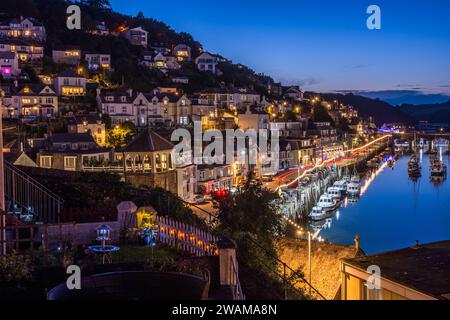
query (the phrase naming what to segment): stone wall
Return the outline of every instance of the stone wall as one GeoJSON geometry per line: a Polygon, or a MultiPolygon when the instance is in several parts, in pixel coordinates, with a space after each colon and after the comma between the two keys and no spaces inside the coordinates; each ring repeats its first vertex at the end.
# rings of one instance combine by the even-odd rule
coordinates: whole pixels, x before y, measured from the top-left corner
{"type": "Polygon", "coordinates": [[[171,171],[153,174],[147,173],[148,174],[131,173],[127,173],[126,179],[134,186],[138,187],[140,186],[155,187],[159,187],[171,192],[177,195],[177,183],[176,170],[171,171]]]}

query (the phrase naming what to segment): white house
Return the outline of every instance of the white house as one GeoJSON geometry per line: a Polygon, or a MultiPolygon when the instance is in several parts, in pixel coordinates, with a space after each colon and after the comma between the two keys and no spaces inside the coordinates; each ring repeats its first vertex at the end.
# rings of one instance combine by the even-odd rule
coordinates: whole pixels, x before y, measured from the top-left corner
{"type": "Polygon", "coordinates": [[[148,43],[148,32],[141,27],[138,27],[134,28],[125,30],[122,34],[132,45],[138,45],[142,46],[147,47],[148,43]]]}
{"type": "Polygon", "coordinates": [[[18,62],[17,54],[14,52],[0,52],[0,70],[1,74],[4,79],[10,78],[16,76],[20,74],[21,70],[19,69],[18,62]]]}
{"type": "Polygon", "coordinates": [[[131,90],[117,92],[115,91],[101,91],[99,88],[97,91],[97,105],[100,113],[104,114],[109,116],[113,125],[121,124],[125,122],[131,122],[137,126],[138,125],[137,116],[133,103],[133,91],[131,90]]]}
{"type": "Polygon", "coordinates": [[[219,70],[217,69],[218,63],[218,57],[207,52],[205,52],[198,56],[195,60],[195,62],[199,71],[204,72],[209,71],[213,73],[213,74],[217,74],[219,70]]]}
{"type": "Polygon", "coordinates": [[[107,54],[86,53],[85,56],[85,61],[87,62],[89,70],[99,70],[97,69],[109,70],[111,67],[111,55],[107,54]]]}
{"type": "Polygon", "coordinates": [[[55,77],[53,81],[53,84],[59,96],[84,96],[86,92],[86,80],[83,76],[78,75],[72,70],[62,72],[55,77]]]}
{"type": "Polygon", "coordinates": [[[238,108],[245,108],[249,105],[259,105],[261,101],[261,96],[256,91],[249,89],[241,88],[243,89],[233,88],[213,88],[211,89],[206,89],[200,92],[200,97],[210,101],[218,107],[223,108],[233,109],[238,108]]]}
{"type": "Polygon", "coordinates": [[[42,23],[39,22],[33,18],[27,18],[21,17],[18,19],[12,19],[8,21],[0,21],[0,36],[4,37],[15,38],[33,39],[42,42],[46,41],[46,32],[45,28],[42,23]]]}

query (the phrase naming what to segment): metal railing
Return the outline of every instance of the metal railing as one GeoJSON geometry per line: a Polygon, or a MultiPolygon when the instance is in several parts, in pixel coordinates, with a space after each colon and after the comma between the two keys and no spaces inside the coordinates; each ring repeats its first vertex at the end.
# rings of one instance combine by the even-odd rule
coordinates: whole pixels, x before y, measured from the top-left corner
{"type": "Polygon", "coordinates": [[[236,300],[240,301],[241,300],[245,300],[245,297],[239,280],[239,276],[234,259],[232,258],[234,257],[230,257],[231,270],[231,277],[232,289],[233,299],[236,300]]]}
{"type": "Polygon", "coordinates": [[[35,221],[47,223],[55,223],[59,222],[60,214],[64,204],[64,200],[33,178],[15,166],[5,161],[4,166],[5,194],[5,198],[11,202],[11,204],[26,213],[34,216],[35,221]]]}

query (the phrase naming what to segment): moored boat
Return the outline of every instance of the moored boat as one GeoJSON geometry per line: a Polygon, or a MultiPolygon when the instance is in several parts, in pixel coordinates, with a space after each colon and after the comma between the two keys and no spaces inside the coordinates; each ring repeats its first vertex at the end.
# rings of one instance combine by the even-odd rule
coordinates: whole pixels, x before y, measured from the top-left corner
{"type": "Polygon", "coordinates": [[[330,195],[326,194],[321,196],[318,203],[317,202],[317,206],[322,208],[323,210],[327,212],[336,210],[339,206],[339,204],[340,202],[332,198],[330,195]]]}
{"type": "Polygon", "coordinates": [[[320,221],[325,220],[328,216],[327,212],[322,209],[322,208],[318,206],[314,206],[309,216],[311,220],[316,221],[320,221]]]}

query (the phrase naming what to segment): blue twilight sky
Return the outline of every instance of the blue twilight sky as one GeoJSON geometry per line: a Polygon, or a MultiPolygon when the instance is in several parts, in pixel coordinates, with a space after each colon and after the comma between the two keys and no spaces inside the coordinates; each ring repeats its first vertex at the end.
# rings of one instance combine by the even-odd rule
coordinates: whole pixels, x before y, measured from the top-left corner
{"type": "Polygon", "coordinates": [[[110,0],[113,9],[133,16],[140,10],[147,16],[163,21],[177,31],[189,32],[209,51],[222,54],[234,62],[248,65],[256,71],[268,74],[285,83],[299,84],[308,90],[324,91],[345,90],[416,90],[428,93],[441,93],[450,94],[450,0],[317,0],[313,1],[297,0],[231,0],[215,1],[197,0],[185,1],[110,0]],[[366,9],[371,3],[381,7],[382,30],[368,30],[366,26],[366,9]]]}

